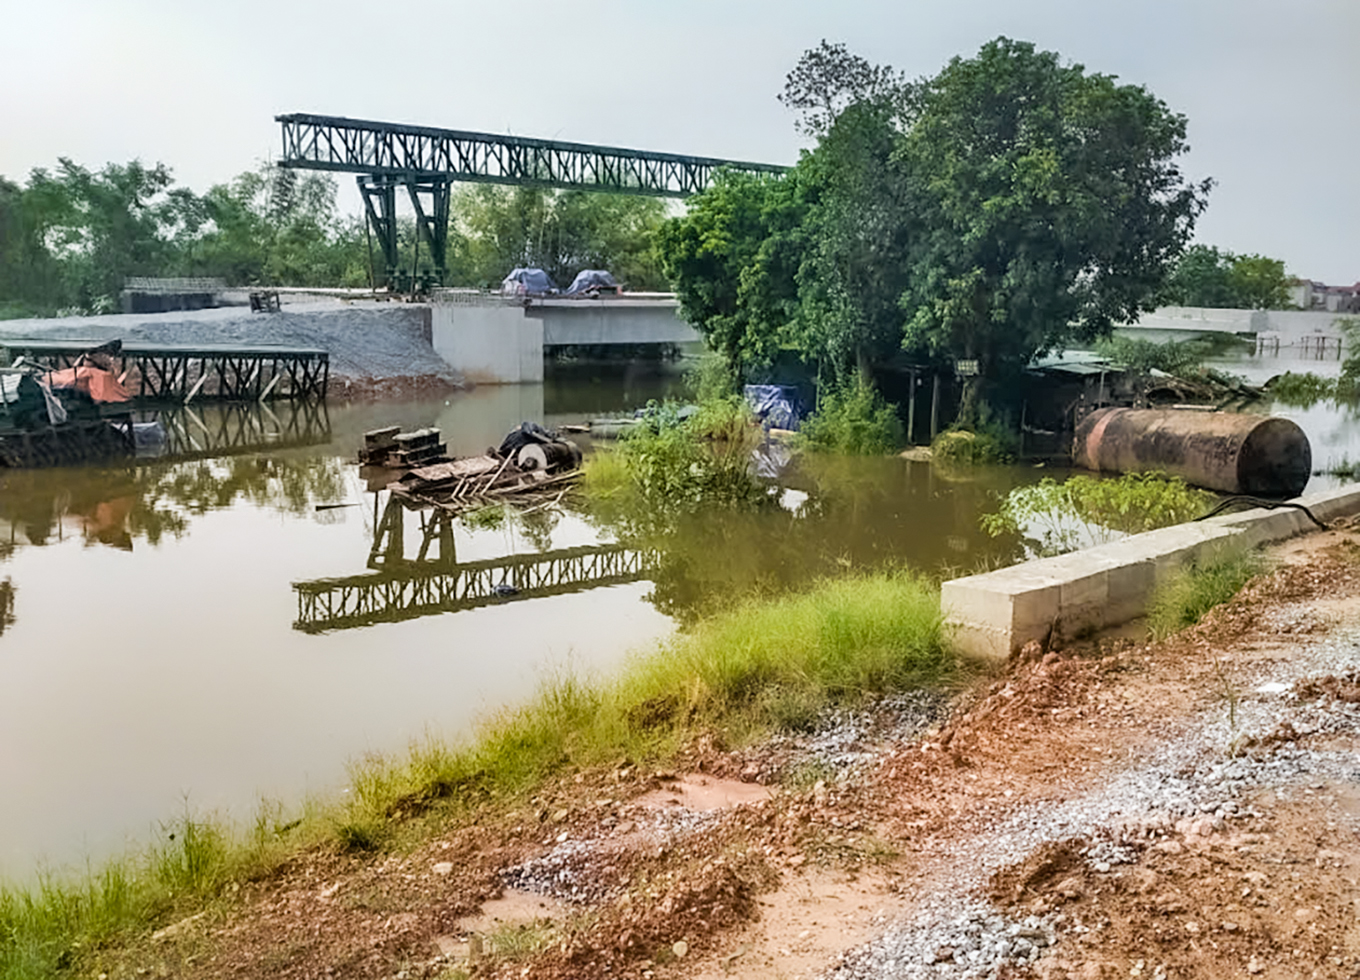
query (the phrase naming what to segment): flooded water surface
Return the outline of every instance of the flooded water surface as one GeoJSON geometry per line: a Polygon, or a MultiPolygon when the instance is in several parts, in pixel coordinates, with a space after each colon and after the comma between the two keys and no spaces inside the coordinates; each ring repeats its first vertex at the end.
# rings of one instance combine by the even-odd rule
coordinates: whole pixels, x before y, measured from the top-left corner
{"type": "MultiPolygon", "coordinates": [[[[598,675],[736,594],[786,589],[843,570],[905,565],[934,574],[971,571],[1018,557],[1019,542],[986,538],[977,522],[1000,492],[1053,471],[1014,467],[954,476],[901,458],[788,460],[776,447],[761,463],[771,479],[771,505],[749,512],[627,519],[572,507],[490,527],[457,524],[432,544],[418,514],[408,514],[396,546],[371,555],[386,496],[374,497],[353,461],[364,431],[384,425],[439,426],[455,455],[481,452],[526,418],[556,424],[635,407],[678,390],[677,374],[656,368],[580,366],[554,371],[544,386],[483,388],[435,402],[258,410],[204,408],[165,416],[167,457],[130,465],[0,473],[0,877],[23,880],[42,867],[67,867],[153,838],[161,824],[188,811],[249,820],[262,798],[297,806],[306,795],[344,792],[347,763],[371,752],[395,753],[426,734],[458,738],[485,714],[528,697],[545,675],[562,670],[598,675]],[[477,569],[488,590],[474,601],[439,599],[437,584],[460,570],[477,569]],[[383,585],[395,567],[427,586],[424,600],[395,599],[383,585]],[[495,586],[516,581],[516,556],[532,556],[536,585],[513,592],[495,586]],[[594,565],[570,558],[588,552],[594,565]]],[[[1349,447],[1355,422],[1333,416],[1310,427],[1315,442],[1334,429],[1349,447]]]]}

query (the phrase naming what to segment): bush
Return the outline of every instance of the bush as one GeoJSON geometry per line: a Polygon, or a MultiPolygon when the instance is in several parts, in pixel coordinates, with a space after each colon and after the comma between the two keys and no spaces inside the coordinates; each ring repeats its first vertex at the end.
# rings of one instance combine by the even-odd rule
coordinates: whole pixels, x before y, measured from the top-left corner
{"type": "Polygon", "coordinates": [[[733,397],[704,402],[695,413],[682,418],[679,405],[650,403],[645,417],[622,437],[617,451],[596,454],[586,466],[586,489],[596,496],[616,495],[621,491],[638,495],[642,504],[660,507],[747,503],[763,498],[766,492],[751,472],[750,457],[760,435],[743,400],[733,397]]]}
{"type": "Polygon", "coordinates": [[[1188,486],[1182,480],[1154,472],[1124,475],[1116,479],[1101,479],[1082,475],[1074,476],[1061,483],[1051,478],[1010,491],[1002,500],[999,510],[981,517],[982,528],[993,536],[1011,533],[1028,536],[1034,551],[1042,555],[1060,554],[1134,534],[1189,521],[1205,512],[1214,495],[1188,486]]]}
{"type": "Polygon", "coordinates": [[[800,431],[800,443],[811,450],[849,455],[881,455],[895,451],[903,442],[903,429],[894,408],[886,402],[873,387],[862,382],[851,384],[822,393],[817,409],[804,423],[800,431]]]}
{"type": "Polygon", "coordinates": [[[997,432],[984,430],[975,432],[964,429],[952,429],[939,434],[931,445],[933,460],[941,463],[967,466],[1004,464],[1012,462],[1016,456],[1010,447],[1013,440],[997,432]]]}
{"type": "Polygon", "coordinates": [[[1286,405],[1307,408],[1321,401],[1333,398],[1337,395],[1337,382],[1309,372],[1300,373],[1287,372],[1270,380],[1267,386],[1270,394],[1276,401],[1286,405]]]}
{"type": "Polygon", "coordinates": [[[1155,369],[1174,375],[1184,377],[1202,373],[1202,364],[1206,359],[1220,355],[1240,345],[1243,341],[1233,336],[1213,334],[1188,340],[1157,343],[1140,338],[1115,336],[1103,339],[1096,344],[1096,353],[1135,372],[1145,372],[1155,369]]]}

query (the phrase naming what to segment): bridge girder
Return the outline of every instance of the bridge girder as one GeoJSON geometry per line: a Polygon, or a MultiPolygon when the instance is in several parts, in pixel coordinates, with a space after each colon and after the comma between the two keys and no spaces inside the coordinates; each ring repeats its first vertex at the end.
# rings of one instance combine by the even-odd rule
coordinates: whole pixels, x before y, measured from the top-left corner
{"type": "Polygon", "coordinates": [[[416,213],[419,239],[427,244],[440,282],[446,272],[450,186],[455,181],[683,198],[706,188],[720,168],[749,173],[779,174],[789,169],[783,166],[547,140],[307,114],[277,115],[282,128],[283,152],[279,166],[356,174],[368,223],[380,243],[389,287],[398,280],[395,208],[396,186],[406,186],[416,213]]]}

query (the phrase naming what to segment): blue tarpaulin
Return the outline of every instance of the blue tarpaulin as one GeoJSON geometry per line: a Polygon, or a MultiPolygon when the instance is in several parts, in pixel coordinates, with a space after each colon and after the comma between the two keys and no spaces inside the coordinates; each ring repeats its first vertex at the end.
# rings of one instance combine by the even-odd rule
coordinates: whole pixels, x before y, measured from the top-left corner
{"type": "Polygon", "coordinates": [[[548,275],[542,269],[532,268],[515,268],[503,280],[501,290],[503,295],[548,295],[558,291],[548,275]]]}
{"type": "Polygon", "coordinates": [[[609,272],[601,270],[584,270],[579,272],[565,292],[565,295],[577,295],[592,292],[597,292],[602,289],[612,291],[617,289],[617,282],[609,272]]]}
{"type": "Polygon", "coordinates": [[[805,412],[796,387],[789,385],[746,385],[743,390],[744,396],[754,413],[766,429],[774,428],[796,430],[805,412]]]}

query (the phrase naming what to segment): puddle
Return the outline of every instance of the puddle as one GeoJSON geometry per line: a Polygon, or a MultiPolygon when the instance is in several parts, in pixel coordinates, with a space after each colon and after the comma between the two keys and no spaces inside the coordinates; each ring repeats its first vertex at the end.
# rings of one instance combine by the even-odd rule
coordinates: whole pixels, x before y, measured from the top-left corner
{"type": "Polygon", "coordinates": [[[569,908],[568,904],[553,897],[515,889],[505,889],[500,897],[484,902],[478,915],[459,919],[459,928],[471,933],[487,933],[508,926],[528,925],[545,920],[558,920],[565,916],[569,908]]]}
{"type": "Polygon", "coordinates": [[[641,806],[660,809],[672,806],[682,806],[695,812],[708,812],[736,805],[754,803],[770,799],[770,790],[765,786],[697,774],[689,774],[661,789],[652,791],[638,798],[635,802],[641,806]]]}

